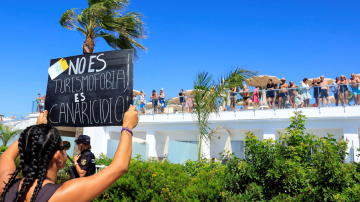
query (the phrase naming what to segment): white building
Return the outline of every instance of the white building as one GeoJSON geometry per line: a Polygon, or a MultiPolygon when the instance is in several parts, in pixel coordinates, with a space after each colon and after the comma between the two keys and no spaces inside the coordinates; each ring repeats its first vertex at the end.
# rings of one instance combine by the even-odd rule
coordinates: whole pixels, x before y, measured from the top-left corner
{"type": "MultiPolygon", "coordinates": [[[[213,115],[210,119],[213,128],[220,124],[230,128],[232,133],[231,137],[225,130],[218,133],[218,137],[213,140],[209,145],[205,145],[202,152],[205,157],[210,158],[220,158],[219,153],[225,149],[228,138],[231,139],[232,151],[241,156],[244,148],[242,142],[245,138],[244,132],[252,131],[259,139],[265,139],[269,138],[278,139],[278,134],[291,124],[289,119],[293,114],[294,109],[282,109],[280,110],[256,110],[229,112],[220,112],[219,116],[213,115]]],[[[144,115],[140,116],[140,121],[138,125],[134,130],[133,142],[144,142],[148,157],[154,157],[160,160],[168,157],[164,152],[167,136],[170,140],[193,143],[197,141],[194,129],[195,127],[191,113],[179,114],[170,114],[144,115]]],[[[303,114],[307,116],[306,132],[322,137],[332,133],[337,140],[341,138],[349,140],[347,161],[359,161],[358,155],[360,127],[360,106],[350,106],[347,107],[302,108],[303,114]]],[[[92,127],[84,128],[83,133],[91,137],[92,146],[92,150],[97,157],[101,153],[111,155],[114,151],[117,145],[116,141],[120,139],[121,133],[121,127],[115,127],[92,127]],[[114,140],[116,144],[111,144],[114,140]]],[[[36,123],[37,114],[32,114],[29,119],[22,121],[12,122],[12,125],[16,123],[18,128],[23,128],[36,123]]],[[[62,136],[74,137],[76,132],[74,128],[59,127],[62,136]]],[[[188,151],[184,148],[176,151],[178,156],[188,151]]],[[[133,153],[137,152],[134,146],[133,153]]]]}

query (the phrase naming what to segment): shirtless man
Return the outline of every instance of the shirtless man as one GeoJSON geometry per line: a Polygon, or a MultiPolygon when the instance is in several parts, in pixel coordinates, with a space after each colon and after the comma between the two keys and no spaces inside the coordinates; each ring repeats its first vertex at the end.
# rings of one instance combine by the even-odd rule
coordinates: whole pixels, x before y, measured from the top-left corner
{"type": "Polygon", "coordinates": [[[285,103],[287,99],[287,95],[288,89],[286,89],[290,86],[286,83],[286,79],[284,78],[282,78],[281,81],[282,82],[279,87],[280,90],[278,95],[279,97],[278,106],[279,104],[278,109],[285,108],[285,103]]]}
{"type": "Polygon", "coordinates": [[[321,85],[320,97],[322,100],[322,106],[325,107],[324,101],[325,99],[323,98],[326,98],[327,102],[327,104],[328,108],[330,104],[329,99],[329,86],[326,85],[328,85],[327,81],[324,80],[324,76],[322,74],[320,77],[320,87],[321,85]]]}
{"type": "Polygon", "coordinates": [[[354,97],[354,101],[355,105],[359,105],[359,100],[360,102],[359,96],[360,98],[360,87],[359,82],[360,84],[360,79],[357,77],[356,77],[355,73],[352,73],[351,76],[350,80],[349,78],[349,83],[352,89],[354,97]]]}
{"type": "Polygon", "coordinates": [[[153,90],[151,95],[150,97],[152,100],[153,109],[155,114],[159,113],[158,112],[158,99],[159,97],[155,90],[153,90]]]}
{"type": "Polygon", "coordinates": [[[316,104],[318,108],[320,103],[319,101],[320,87],[319,88],[320,84],[320,81],[319,83],[317,78],[314,78],[313,80],[314,92],[313,94],[316,101],[316,104]]]}

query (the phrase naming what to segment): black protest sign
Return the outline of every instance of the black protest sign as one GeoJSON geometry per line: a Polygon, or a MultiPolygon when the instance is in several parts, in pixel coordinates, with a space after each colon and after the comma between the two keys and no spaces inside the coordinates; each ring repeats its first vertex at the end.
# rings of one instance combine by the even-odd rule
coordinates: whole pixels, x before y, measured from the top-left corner
{"type": "Polygon", "coordinates": [[[114,51],[102,52],[56,59],[52,59],[50,63],[48,82],[45,104],[45,109],[49,112],[48,119],[49,123],[55,126],[82,127],[103,126],[115,126],[122,125],[123,120],[123,116],[132,102],[133,88],[133,62],[134,50],[116,50],[114,51]]]}

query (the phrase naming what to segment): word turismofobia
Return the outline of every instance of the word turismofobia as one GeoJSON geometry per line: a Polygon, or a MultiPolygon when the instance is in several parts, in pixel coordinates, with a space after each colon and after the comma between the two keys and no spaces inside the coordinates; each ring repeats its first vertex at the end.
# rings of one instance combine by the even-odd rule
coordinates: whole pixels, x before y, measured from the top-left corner
{"type": "MultiPolygon", "coordinates": [[[[48,81],[45,105],[45,109],[49,111],[48,119],[51,124],[55,126],[89,127],[94,126],[113,126],[122,125],[123,116],[132,102],[133,82],[133,58],[134,54],[133,50],[118,50],[114,51],[104,52],[68,57],[64,57],[69,67],[55,78],[49,76],[48,81]]],[[[51,59],[50,66],[59,61],[59,59],[51,59]]]]}

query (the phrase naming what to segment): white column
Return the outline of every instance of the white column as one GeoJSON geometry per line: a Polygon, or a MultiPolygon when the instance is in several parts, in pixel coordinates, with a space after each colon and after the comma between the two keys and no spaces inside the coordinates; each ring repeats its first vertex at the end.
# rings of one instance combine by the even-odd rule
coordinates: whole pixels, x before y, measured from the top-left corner
{"type": "Polygon", "coordinates": [[[156,158],[158,157],[156,149],[156,131],[154,130],[147,130],[146,133],[146,141],[148,142],[149,146],[148,156],[151,157],[156,157],[156,158]]]}
{"type": "Polygon", "coordinates": [[[274,141],[276,139],[275,134],[275,128],[269,128],[265,126],[265,128],[263,130],[263,140],[267,139],[271,139],[271,137],[274,141]]]}
{"type": "Polygon", "coordinates": [[[83,134],[86,135],[90,136],[90,140],[92,147],[91,151],[94,153],[95,157],[97,157],[102,153],[106,155],[107,153],[107,144],[108,136],[105,132],[104,127],[84,127],[83,130],[83,134]]]}
{"type": "Polygon", "coordinates": [[[203,139],[202,140],[202,144],[201,142],[202,147],[202,151],[203,155],[206,159],[210,159],[210,142],[212,141],[207,141],[203,139]]]}
{"type": "Polygon", "coordinates": [[[346,152],[349,153],[345,159],[346,162],[350,162],[353,160],[357,161],[358,163],[360,159],[356,156],[360,153],[356,150],[359,148],[359,140],[358,127],[353,126],[351,127],[344,127],[343,129],[344,135],[344,139],[345,141],[348,140],[348,146],[346,152]]]}

